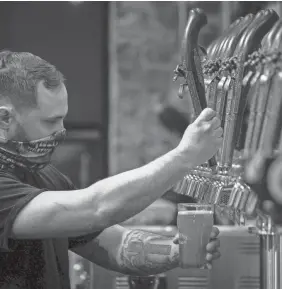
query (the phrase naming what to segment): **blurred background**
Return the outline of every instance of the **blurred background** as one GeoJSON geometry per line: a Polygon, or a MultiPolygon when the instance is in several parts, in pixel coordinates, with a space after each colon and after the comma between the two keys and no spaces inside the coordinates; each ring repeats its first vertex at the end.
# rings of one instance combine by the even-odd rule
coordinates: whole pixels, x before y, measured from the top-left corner
{"type": "MultiPolygon", "coordinates": [[[[208,23],[200,34],[199,43],[206,48],[233,20],[249,13],[254,13],[265,8],[274,8],[281,17],[282,7],[281,2],[207,2],[203,1],[169,2],[131,2],[127,1],[111,2],[85,2],[67,1],[65,2],[0,2],[0,21],[1,49],[31,52],[56,65],[66,77],[69,96],[69,113],[65,122],[68,133],[65,143],[56,150],[53,162],[59,169],[70,177],[77,187],[83,188],[102,178],[144,165],[177,145],[181,136],[188,124],[191,106],[189,100],[180,100],[177,96],[179,85],[172,82],[173,71],[178,63],[179,49],[189,10],[194,7],[203,8],[208,18],[208,23]]],[[[71,254],[71,276],[73,289],[89,288],[102,289],[118,288],[123,289],[127,288],[127,280],[94,266],[71,254]]],[[[175,204],[180,201],[172,192],[168,192],[163,202],[159,203],[151,210],[128,224],[155,224],[170,225],[175,223],[175,204]],[[158,208],[170,208],[171,216],[163,217],[159,220],[154,214],[158,208]]],[[[208,288],[202,283],[202,287],[196,288],[208,288]]]]}

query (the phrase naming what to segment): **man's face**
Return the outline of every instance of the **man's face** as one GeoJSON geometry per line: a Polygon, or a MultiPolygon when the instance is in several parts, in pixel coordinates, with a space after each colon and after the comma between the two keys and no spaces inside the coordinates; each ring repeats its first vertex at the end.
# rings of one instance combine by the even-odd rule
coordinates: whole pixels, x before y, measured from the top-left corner
{"type": "Polygon", "coordinates": [[[64,129],[64,125],[63,121],[68,111],[68,97],[66,88],[63,83],[60,87],[55,90],[51,91],[44,87],[43,83],[39,83],[37,89],[37,107],[33,109],[25,110],[27,109],[22,110],[20,113],[16,113],[14,125],[12,125],[10,139],[21,141],[30,141],[40,139],[48,136],[60,130],[64,129]]]}

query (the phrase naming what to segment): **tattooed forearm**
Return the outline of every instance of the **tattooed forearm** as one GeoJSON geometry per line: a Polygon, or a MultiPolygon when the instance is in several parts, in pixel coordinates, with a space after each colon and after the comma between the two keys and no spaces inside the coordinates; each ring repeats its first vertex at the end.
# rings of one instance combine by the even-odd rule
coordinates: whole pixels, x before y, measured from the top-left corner
{"type": "Polygon", "coordinates": [[[166,237],[147,232],[136,230],[131,230],[124,238],[122,245],[120,248],[119,260],[119,264],[122,268],[122,269],[130,274],[134,273],[137,275],[148,275],[157,274],[177,267],[178,263],[178,246],[173,243],[171,238],[166,237]]]}

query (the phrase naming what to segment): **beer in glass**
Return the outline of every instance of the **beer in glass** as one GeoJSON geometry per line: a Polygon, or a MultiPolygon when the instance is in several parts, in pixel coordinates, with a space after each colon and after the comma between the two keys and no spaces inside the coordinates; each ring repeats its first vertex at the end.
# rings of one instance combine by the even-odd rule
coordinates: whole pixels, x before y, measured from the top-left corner
{"type": "Polygon", "coordinates": [[[177,224],[179,232],[179,239],[180,267],[185,269],[190,268],[205,268],[206,260],[206,247],[210,240],[210,236],[214,223],[214,205],[196,204],[188,204],[182,203],[178,205],[178,209],[177,224]]]}

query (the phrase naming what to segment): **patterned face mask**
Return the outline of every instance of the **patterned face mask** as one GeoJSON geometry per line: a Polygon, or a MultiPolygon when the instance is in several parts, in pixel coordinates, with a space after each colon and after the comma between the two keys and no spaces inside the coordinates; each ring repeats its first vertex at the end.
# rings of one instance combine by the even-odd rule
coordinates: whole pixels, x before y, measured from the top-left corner
{"type": "Polygon", "coordinates": [[[0,168],[11,167],[9,168],[21,167],[25,168],[31,171],[41,169],[45,166],[50,162],[50,158],[56,147],[61,144],[64,140],[66,135],[66,130],[64,129],[47,137],[36,140],[24,142],[10,140],[2,147],[0,147],[0,168]]]}

